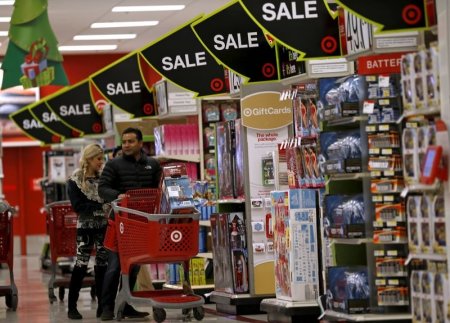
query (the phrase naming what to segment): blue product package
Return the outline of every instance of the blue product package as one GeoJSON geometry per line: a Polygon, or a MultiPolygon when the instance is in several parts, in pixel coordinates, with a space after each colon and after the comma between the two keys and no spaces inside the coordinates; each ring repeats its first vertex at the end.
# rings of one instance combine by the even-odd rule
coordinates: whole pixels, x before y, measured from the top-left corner
{"type": "Polygon", "coordinates": [[[176,267],[175,269],[174,264],[170,264],[168,265],[169,267],[169,283],[172,284],[176,284],[176,267]]]}
{"type": "Polygon", "coordinates": [[[360,194],[352,196],[338,195],[327,195],[324,199],[324,225],[326,236],[333,238],[361,238],[365,237],[365,224],[366,220],[364,204],[364,197],[360,194]]]}
{"type": "Polygon", "coordinates": [[[206,231],[204,227],[200,227],[199,230],[199,252],[201,253],[206,252],[206,231]]]}

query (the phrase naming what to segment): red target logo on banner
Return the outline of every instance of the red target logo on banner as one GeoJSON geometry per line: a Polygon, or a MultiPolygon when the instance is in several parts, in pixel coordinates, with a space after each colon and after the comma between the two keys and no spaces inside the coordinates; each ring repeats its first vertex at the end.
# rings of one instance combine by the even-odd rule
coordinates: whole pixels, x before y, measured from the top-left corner
{"type": "Polygon", "coordinates": [[[274,65],[270,63],[267,63],[263,65],[262,70],[263,75],[267,78],[270,78],[274,76],[276,71],[275,67],[274,65]]]}
{"type": "Polygon", "coordinates": [[[334,37],[330,36],[326,36],[322,39],[321,44],[321,48],[323,51],[324,52],[328,54],[331,54],[336,51],[336,50],[338,46],[337,40],[334,37]]]}
{"type": "Polygon", "coordinates": [[[218,92],[222,91],[224,87],[224,81],[219,78],[214,78],[210,83],[210,87],[213,91],[218,92]]]}
{"type": "Polygon", "coordinates": [[[99,123],[97,122],[92,125],[92,129],[94,133],[100,133],[102,130],[102,125],[99,123]]]}
{"type": "Polygon", "coordinates": [[[153,113],[154,109],[153,105],[150,103],[146,103],[145,105],[144,103],[143,110],[144,114],[149,115],[151,115],[153,113]]]}
{"type": "Polygon", "coordinates": [[[418,23],[421,20],[422,16],[422,12],[420,8],[416,5],[411,4],[406,6],[405,6],[402,12],[402,18],[406,23],[410,25],[414,25],[418,23]]]}

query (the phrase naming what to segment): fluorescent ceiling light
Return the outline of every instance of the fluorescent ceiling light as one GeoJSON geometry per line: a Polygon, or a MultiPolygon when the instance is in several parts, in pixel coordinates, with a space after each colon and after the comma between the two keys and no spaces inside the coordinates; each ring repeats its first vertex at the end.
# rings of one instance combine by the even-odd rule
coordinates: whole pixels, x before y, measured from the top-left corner
{"type": "Polygon", "coordinates": [[[8,31],[0,31],[0,36],[8,36],[8,31]]]}
{"type": "Polygon", "coordinates": [[[113,7],[112,12],[138,12],[157,11],[170,11],[183,10],[185,7],[185,5],[151,5],[147,6],[119,6],[113,7]]]}
{"type": "Polygon", "coordinates": [[[8,5],[12,5],[14,4],[14,0],[0,0],[0,5],[4,5],[4,6],[8,5]]]}
{"type": "Polygon", "coordinates": [[[125,39],[132,39],[136,38],[136,34],[105,34],[103,35],[77,35],[72,38],[75,40],[106,40],[125,39]]]}
{"type": "Polygon", "coordinates": [[[138,27],[153,26],[157,25],[160,21],[132,21],[128,22],[109,22],[93,23],[90,28],[107,28],[126,27],[138,27]]]}
{"type": "Polygon", "coordinates": [[[74,46],[60,46],[57,48],[61,51],[94,51],[99,50],[97,51],[113,50],[117,49],[118,45],[78,45],[74,46]]]}
{"type": "Polygon", "coordinates": [[[10,22],[11,21],[11,17],[0,17],[0,22],[10,22]]]}

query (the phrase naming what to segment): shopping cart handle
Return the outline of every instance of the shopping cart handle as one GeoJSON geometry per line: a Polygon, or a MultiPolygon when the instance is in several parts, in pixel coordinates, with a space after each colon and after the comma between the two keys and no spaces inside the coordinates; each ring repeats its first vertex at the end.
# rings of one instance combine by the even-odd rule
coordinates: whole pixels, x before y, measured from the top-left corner
{"type": "Polygon", "coordinates": [[[114,201],[111,203],[114,211],[117,212],[117,211],[124,212],[135,215],[138,215],[144,217],[149,221],[157,221],[171,219],[177,219],[190,218],[193,220],[198,220],[200,214],[198,213],[182,214],[152,214],[129,208],[118,206],[117,201],[114,201]]]}

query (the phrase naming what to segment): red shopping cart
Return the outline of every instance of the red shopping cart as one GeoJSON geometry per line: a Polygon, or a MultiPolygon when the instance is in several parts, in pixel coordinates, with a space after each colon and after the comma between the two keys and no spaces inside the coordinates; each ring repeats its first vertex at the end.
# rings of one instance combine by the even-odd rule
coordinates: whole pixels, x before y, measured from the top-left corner
{"type": "MultiPolygon", "coordinates": [[[[50,304],[57,300],[54,291],[54,287],[59,287],[59,292],[58,296],[61,301],[64,299],[65,289],[69,287],[70,281],[70,275],[64,274],[57,278],[56,275],[58,264],[58,258],[63,257],[72,257],[76,256],[76,231],[77,215],[73,210],[70,201],[61,201],[48,204],[45,209],[46,216],[47,220],[48,232],[50,240],[51,276],[48,285],[48,293],[50,304]]],[[[91,298],[95,299],[95,278],[87,275],[83,281],[82,287],[91,287],[91,298]]]]}
{"type": "Polygon", "coordinates": [[[0,296],[5,296],[5,302],[7,307],[13,309],[13,311],[16,311],[18,303],[18,291],[14,281],[13,266],[13,216],[13,209],[10,208],[9,205],[5,204],[6,210],[0,213],[0,263],[7,263],[10,274],[10,285],[4,286],[0,286],[0,296]]]}
{"type": "Polygon", "coordinates": [[[153,307],[153,317],[156,322],[163,322],[166,317],[165,309],[182,309],[183,315],[188,315],[192,308],[195,320],[202,320],[204,316],[203,306],[204,302],[203,297],[192,293],[189,280],[189,260],[198,254],[199,214],[156,214],[159,208],[160,190],[156,189],[140,189],[128,191],[126,198],[112,203],[115,214],[115,221],[121,267],[122,283],[122,288],[116,298],[116,318],[120,321],[123,317],[123,312],[126,302],[138,305],[148,305],[153,307]],[[151,263],[183,263],[184,277],[183,290],[130,291],[129,280],[129,272],[131,264],[148,264],[151,263]]]}

